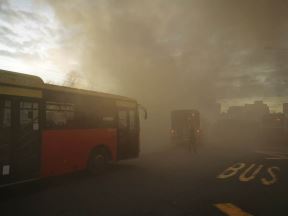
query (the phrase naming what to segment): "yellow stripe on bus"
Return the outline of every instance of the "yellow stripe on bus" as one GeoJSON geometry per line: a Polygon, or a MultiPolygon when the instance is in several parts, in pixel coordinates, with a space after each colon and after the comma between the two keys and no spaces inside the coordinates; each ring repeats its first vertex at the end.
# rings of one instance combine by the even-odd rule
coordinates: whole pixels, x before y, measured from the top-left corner
{"type": "Polygon", "coordinates": [[[40,90],[36,90],[24,88],[13,87],[7,86],[1,86],[0,84],[0,96],[1,94],[5,95],[18,96],[31,97],[38,98],[42,98],[42,91],[40,90]]]}
{"type": "Polygon", "coordinates": [[[232,216],[253,216],[253,215],[243,211],[243,210],[234,205],[230,203],[221,203],[219,204],[215,204],[216,209],[217,208],[221,211],[227,215],[232,216]]]}

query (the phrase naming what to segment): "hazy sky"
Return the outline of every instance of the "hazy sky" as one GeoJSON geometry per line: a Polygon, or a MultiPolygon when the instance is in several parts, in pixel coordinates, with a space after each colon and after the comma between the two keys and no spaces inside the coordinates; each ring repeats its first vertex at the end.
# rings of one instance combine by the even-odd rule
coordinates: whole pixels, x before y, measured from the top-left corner
{"type": "Polygon", "coordinates": [[[204,106],[217,100],[223,101],[228,104],[232,101],[246,101],[263,98],[272,105],[275,110],[279,109],[279,104],[286,100],[288,93],[288,60],[288,25],[287,0],[243,0],[239,1],[223,0],[121,0],[18,0],[0,0],[0,68],[40,75],[45,81],[60,83],[65,79],[65,75],[71,71],[77,71],[82,86],[98,90],[124,94],[138,98],[148,104],[156,104],[161,97],[161,104],[168,104],[172,108],[181,108],[187,106],[204,106]]]}
{"type": "Polygon", "coordinates": [[[28,0],[0,0],[0,68],[26,73],[38,75],[47,81],[51,80],[55,81],[64,79],[64,75],[70,68],[71,62],[64,59],[59,60],[60,56],[63,58],[64,51],[62,41],[67,33],[62,28],[55,17],[53,9],[47,4],[43,2],[28,0]]]}

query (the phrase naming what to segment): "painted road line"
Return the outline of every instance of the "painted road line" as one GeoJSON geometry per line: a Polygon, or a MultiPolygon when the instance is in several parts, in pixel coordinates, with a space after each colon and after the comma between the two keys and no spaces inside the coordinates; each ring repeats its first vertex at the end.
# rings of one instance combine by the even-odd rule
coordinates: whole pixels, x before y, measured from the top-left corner
{"type": "Polygon", "coordinates": [[[220,210],[222,212],[229,216],[253,216],[253,215],[248,213],[244,211],[238,207],[230,203],[222,203],[218,204],[213,205],[220,210]]]}
{"type": "Polygon", "coordinates": [[[269,160],[288,160],[288,153],[276,152],[260,151],[256,151],[257,154],[262,154],[266,155],[266,158],[264,159],[269,160]]]}

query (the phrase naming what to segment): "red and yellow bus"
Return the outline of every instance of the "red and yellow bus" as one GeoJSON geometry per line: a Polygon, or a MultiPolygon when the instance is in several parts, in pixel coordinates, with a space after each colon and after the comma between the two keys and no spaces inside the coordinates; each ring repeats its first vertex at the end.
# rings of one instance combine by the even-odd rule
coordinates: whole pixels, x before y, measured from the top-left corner
{"type": "Polygon", "coordinates": [[[126,97],[91,91],[46,84],[38,77],[0,70],[0,186],[43,178],[87,169],[93,171],[106,162],[135,158],[139,157],[139,117],[137,101],[126,97]]]}

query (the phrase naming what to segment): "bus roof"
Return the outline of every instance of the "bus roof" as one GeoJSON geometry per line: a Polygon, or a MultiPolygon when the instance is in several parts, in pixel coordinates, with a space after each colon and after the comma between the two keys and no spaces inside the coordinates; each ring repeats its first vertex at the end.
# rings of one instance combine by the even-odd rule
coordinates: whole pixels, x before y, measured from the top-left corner
{"type": "Polygon", "coordinates": [[[194,109],[184,109],[180,110],[181,109],[177,110],[173,110],[172,113],[199,113],[199,111],[194,109]]]}
{"type": "Polygon", "coordinates": [[[62,86],[55,85],[49,84],[45,84],[44,87],[45,90],[55,91],[71,93],[76,94],[80,94],[94,96],[109,98],[119,100],[132,101],[136,103],[138,103],[134,99],[123,96],[116,95],[107,93],[93,91],[91,90],[87,90],[74,88],[62,86]]]}
{"type": "Polygon", "coordinates": [[[8,85],[13,86],[17,86],[33,88],[43,88],[44,83],[42,79],[36,76],[19,73],[2,70],[0,68],[0,84],[8,85]]]}
{"type": "Polygon", "coordinates": [[[64,92],[78,94],[88,95],[102,97],[109,98],[117,100],[121,100],[138,103],[135,100],[127,97],[111,94],[93,91],[91,90],[86,90],[61,86],[49,84],[45,84],[41,78],[36,76],[30,75],[14,72],[3,70],[0,69],[0,85],[5,85],[18,87],[31,88],[42,90],[46,90],[64,92]]]}

